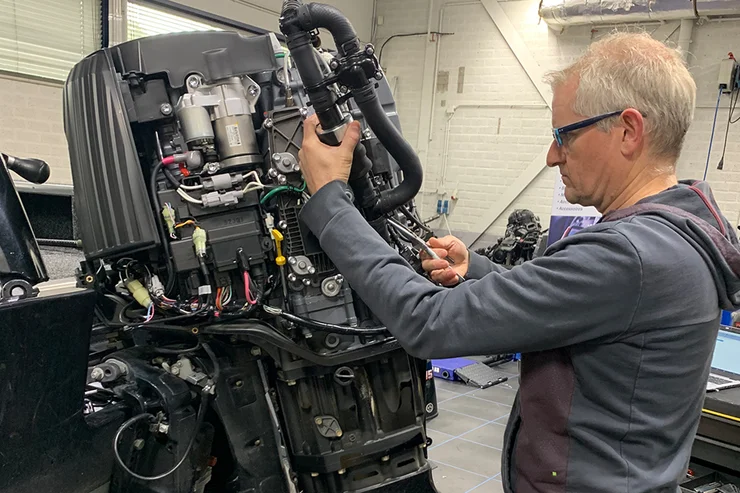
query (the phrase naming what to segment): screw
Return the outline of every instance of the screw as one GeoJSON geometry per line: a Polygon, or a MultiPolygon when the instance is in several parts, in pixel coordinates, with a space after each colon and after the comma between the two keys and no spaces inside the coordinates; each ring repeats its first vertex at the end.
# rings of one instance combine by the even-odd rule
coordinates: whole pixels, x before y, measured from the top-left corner
{"type": "Polygon", "coordinates": [[[385,456],[381,458],[381,461],[384,462],[388,462],[390,460],[390,456],[385,456]]]}
{"type": "Polygon", "coordinates": [[[173,366],[170,371],[171,371],[172,374],[176,376],[179,375],[180,371],[180,368],[177,366],[173,366]]]}
{"type": "Polygon", "coordinates": [[[160,106],[160,111],[163,115],[168,116],[172,114],[173,110],[172,106],[168,103],[165,103],[160,106]]]}
{"type": "Polygon", "coordinates": [[[289,257],[288,259],[288,263],[291,265],[296,265],[297,261],[295,257],[289,257]]]}
{"type": "Polygon", "coordinates": [[[201,82],[198,76],[194,75],[188,77],[187,82],[188,86],[192,88],[196,88],[200,86],[201,82]]]}
{"type": "Polygon", "coordinates": [[[278,183],[281,185],[285,185],[287,182],[287,177],[284,176],[286,175],[279,175],[278,178],[278,183]]]}
{"type": "Polygon", "coordinates": [[[371,45],[367,45],[365,50],[366,54],[372,56],[375,52],[374,47],[371,45]]]}
{"type": "Polygon", "coordinates": [[[251,350],[251,354],[254,356],[260,356],[261,354],[261,349],[258,347],[253,347],[251,350]]]}
{"type": "Polygon", "coordinates": [[[379,71],[374,74],[374,78],[379,81],[383,79],[383,73],[379,71]]]}
{"type": "Polygon", "coordinates": [[[300,169],[300,165],[296,164],[293,167],[293,171],[295,172],[299,172],[301,168],[300,169]]]}
{"type": "Polygon", "coordinates": [[[339,62],[335,59],[332,59],[329,64],[329,66],[332,70],[336,70],[339,66],[339,62]]]}
{"type": "Polygon", "coordinates": [[[308,114],[308,109],[305,107],[303,107],[299,109],[301,116],[305,118],[308,114]]]}
{"type": "Polygon", "coordinates": [[[291,273],[287,275],[289,282],[295,282],[297,279],[296,275],[292,273],[291,273]]]}
{"type": "Polygon", "coordinates": [[[91,371],[91,375],[92,380],[97,381],[102,381],[105,375],[104,370],[98,367],[96,367],[91,371]]]}
{"type": "Polygon", "coordinates": [[[269,118],[265,120],[263,126],[267,129],[272,129],[274,125],[272,119],[269,118]]]}
{"type": "Polygon", "coordinates": [[[278,172],[276,169],[272,168],[268,171],[268,175],[273,178],[277,177],[278,173],[278,172]]]}
{"type": "Polygon", "coordinates": [[[299,262],[298,263],[298,267],[301,269],[306,269],[307,265],[305,261],[301,261],[299,262]]]}
{"type": "Polygon", "coordinates": [[[302,281],[305,286],[310,286],[311,284],[311,280],[306,278],[304,278],[303,281],[302,281]]]}
{"type": "Polygon", "coordinates": [[[133,443],[134,448],[138,450],[144,449],[143,448],[146,442],[142,439],[136,439],[133,443]]]}
{"type": "Polygon", "coordinates": [[[287,222],[283,220],[281,220],[280,222],[279,220],[278,227],[282,230],[286,230],[288,227],[287,222]]]}
{"type": "Polygon", "coordinates": [[[316,273],[316,269],[313,267],[309,267],[308,269],[308,273],[312,275],[316,273]]]}
{"type": "Polygon", "coordinates": [[[342,275],[337,275],[335,278],[335,280],[338,282],[336,283],[342,284],[344,281],[344,279],[342,275]]]}
{"type": "Polygon", "coordinates": [[[158,432],[163,434],[167,434],[169,430],[169,424],[163,423],[159,423],[158,430],[158,432]]]}
{"type": "Polygon", "coordinates": [[[272,158],[275,163],[280,162],[281,158],[281,156],[277,153],[276,153],[272,155],[272,158]]]}
{"type": "Polygon", "coordinates": [[[320,417],[316,417],[315,420],[316,425],[322,425],[323,423],[323,419],[320,417]]]}
{"type": "Polygon", "coordinates": [[[259,94],[259,90],[257,86],[253,85],[249,87],[248,91],[250,95],[254,97],[258,95],[259,94]]]}
{"type": "Polygon", "coordinates": [[[367,139],[368,139],[372,138],[372,134],[370,129],[368,128],[366,128],[363,132],[363,136],[367,139]]]}
{"type": "Polygon", "coordinates": [[[336,472],[340,475],[342,475],[346,473],[346,470],[345,469],[341,469],[336,472]]]}
{"type": "Polygon", "coordinates": [[[337,430],[336,433],[336,437],[341,437],[343,435],[343,431],[341,430],[337,430]]]}

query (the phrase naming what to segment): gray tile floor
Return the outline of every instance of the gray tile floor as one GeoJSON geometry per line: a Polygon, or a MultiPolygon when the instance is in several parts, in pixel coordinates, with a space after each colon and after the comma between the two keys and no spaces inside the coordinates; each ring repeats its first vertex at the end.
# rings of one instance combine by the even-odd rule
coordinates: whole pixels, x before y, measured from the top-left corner
{"type": "Polygon", "coordinates": [[[504,431],[519,382],[516,362],[501,365],[498,369],[511,375],[507,382],[482,390],[459,383],[435,379],[438,401],[439,415],[428,423],[427,428],[433,443],[429,450],[429,455],[434,467],[433,477],[439,493],[503,493],[502,484],[500,480],[500,460],[504,431]]]}

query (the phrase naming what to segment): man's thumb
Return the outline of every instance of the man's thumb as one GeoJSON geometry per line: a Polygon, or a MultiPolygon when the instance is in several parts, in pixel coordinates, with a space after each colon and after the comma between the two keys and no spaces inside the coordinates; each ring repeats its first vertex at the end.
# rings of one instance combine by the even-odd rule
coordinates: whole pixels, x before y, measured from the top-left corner
{"type": "Polygon", "coordinates": [[[352,153],[357,145],[360,139],[361,134],[361,130],[360,123],[356,121],[352,121],[348,127],[342,142],[341,147],[348,151],[352,153]]]}

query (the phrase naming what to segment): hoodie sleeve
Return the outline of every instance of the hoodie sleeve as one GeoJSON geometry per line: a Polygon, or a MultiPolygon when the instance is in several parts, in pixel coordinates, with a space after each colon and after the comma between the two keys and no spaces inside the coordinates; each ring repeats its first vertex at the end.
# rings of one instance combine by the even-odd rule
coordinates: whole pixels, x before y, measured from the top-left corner
{"type": "Polygon", "coordinates": [[[540,351],[593,340],[614,340],[628,329],[638,305],[641,292],[641,264],[636,250],[625,236],[612,229],[595,234],[581,233],[573,237],[573,242],[548,256],[533,260],[511,270],[492,271],[479,280],[469,280],[453,289],[438,287],[410,269],[407,263],[367,224],[346,193],[346,186],[339,182],[332,182],[317,192],[302,210],[301,217],[319,239],[322,247],[353,288],[409,353],[420,358],[443,358],[469,355],[540,351]]]}
{"type": "Polygon", "coordinates": [[[469,264],[468,271],[466,275],[466,279],[480,279],[490,273],[495,272],[501,273],[510,270],[493,262],[487,258],[474,252],[469,249],[469,264]]]}

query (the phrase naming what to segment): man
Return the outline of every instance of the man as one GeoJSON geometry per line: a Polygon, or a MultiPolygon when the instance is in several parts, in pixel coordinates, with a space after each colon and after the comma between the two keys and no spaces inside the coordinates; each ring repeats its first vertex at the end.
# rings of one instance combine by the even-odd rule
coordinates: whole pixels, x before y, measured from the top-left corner
{"type": "Polygon", "coordinates": [[[653,493],[678,491],[677,483],[685,474],[704,396],[722,306],[729,309],[740,303],[740,255],[731,225],[721,215],[706,184],[677,183],[675,165],[694,112],[696,86],[678,53],[645,35],[618,34],[593,44],[574,65],[549,77],[553,90],[553,141],[547,159],[548,166],[560,168],[568,201],[597,208],[604,216],[601,222],[552,245],[544,256],[508,271],[467,250],[460,240],[450,237],[430,241],[441,257],[454,259],[454,271],[445,260],[426,260],[423,265],[433,279],[446,286],[455,286],[458,273],[469,279],[453,289],[436,286],[411,271],[402,259],[369,227],[344,193],[353,149],[359,138],[359,127],[351,127],[341,148],[326,147],[316,138],[316,119],[307,120],[301,167],[312,195],[301,215],[350,284],[410,353],[421,358],[523,352],[520,392],[509,423],[503,461],[504,488],[517,493],[653,493]]]}

